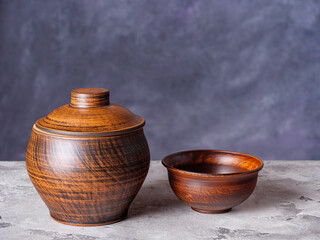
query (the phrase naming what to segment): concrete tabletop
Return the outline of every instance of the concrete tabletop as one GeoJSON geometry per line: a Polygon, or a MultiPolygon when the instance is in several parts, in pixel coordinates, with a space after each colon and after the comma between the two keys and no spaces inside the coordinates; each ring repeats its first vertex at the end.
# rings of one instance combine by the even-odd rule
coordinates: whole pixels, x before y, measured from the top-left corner
{"type": "Polygon", "coordinates": [[[159,161],[152,161],[148,176],[138,195],[132,204],[127,219],[114,224],[95,227],[77,227],[65,225],[54,221],[50,218],[48,210],[34,188],[28,177],[25,166],[25,162],[11,162],[0,162],[0,239],[39,239],[43,240],[50,239],[77,239],[81,240],[112,239],[215,239],[320,239],[320,161],[266,161],[264,169],[260,172],[257,187],[249,199],[228,213],[215,215],[203,214],[194,211],[178,199],[173,193],[169,185],[166,170],[159,161]]]}

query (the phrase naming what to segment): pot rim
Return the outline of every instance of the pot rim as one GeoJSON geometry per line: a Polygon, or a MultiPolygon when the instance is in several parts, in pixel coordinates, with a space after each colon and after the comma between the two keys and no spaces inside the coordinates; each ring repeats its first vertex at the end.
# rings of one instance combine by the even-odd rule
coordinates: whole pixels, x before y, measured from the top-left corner
{"type": "Polygon", "coordinates": [[[143,128],[145,124],[145,120],[144,119],[143,123],[135,127],[128,129],[121,130],[117,131],[107,132],[80,132],[64,131],[46,128],[41,127],[36,124],[33,125],[33,128],[38,131],[40,131],[47,134],[50,134],[74,137],[98,137],[113,136],[117,136],[130,133],[143,128]]]}

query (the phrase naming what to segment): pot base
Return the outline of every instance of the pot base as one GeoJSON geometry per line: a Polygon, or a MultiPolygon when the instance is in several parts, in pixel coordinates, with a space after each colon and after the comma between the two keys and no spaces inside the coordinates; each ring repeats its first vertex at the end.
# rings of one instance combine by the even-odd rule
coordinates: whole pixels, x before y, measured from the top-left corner
{"type": "Polygon", "coordinates": [[[210,214],[219,214],[229,212],[232,208],[221,210],[206,210],[198,209],[191,207],[193,210],[201,213],[210,214]]]}
{"type": "Polygon", "coordinates": [[[114,220],[102,222],[92,223],[84,223],[78,222],[80,223],[74,222],[69,222],[57,219],[50,214],[51,218],[56,221],[63,224],[75,226],[89,226],[87,227],[94,226],[98,226],[112,224],[121,221],[127,217],[127,213],[122,216],[114,220]]]}

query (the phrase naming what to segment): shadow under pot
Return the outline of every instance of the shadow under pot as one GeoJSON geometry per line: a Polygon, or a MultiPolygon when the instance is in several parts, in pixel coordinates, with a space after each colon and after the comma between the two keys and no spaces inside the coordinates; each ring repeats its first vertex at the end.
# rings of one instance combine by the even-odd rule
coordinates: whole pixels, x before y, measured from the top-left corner
{"type": "Polygon", "coordinates": [[[167,168],[168,172],[169,181],[172,189],[178,198],[188,205],[194,210],[203,213],[222,213],[227,212],[247,199],[253,191],[257,182],[258,173],[263,167],[263,162],[257,158],[246,154],[236,152],[215,150],[192,150],[172,154],[165,157],[162,161],[163,165],[167,168]]]}
{"type": "Polygon", "coordinates": [[[71,103],[63,106],[53,111],[46,117],[40,119],[34,124],[26,155],[26,163],[29,176],[39,194],[49,209],[51,217],[61,223],[84,226],[110,224],[121,220],[126,217],[130,205],[143,183],[148,171],[150,162],[150,155],[148,145],[143,130],[145,122],[143,118],[134,114],[120,105],[109,103],[109,91],[101,88],[84,88],[71,91],[71,103]]]}

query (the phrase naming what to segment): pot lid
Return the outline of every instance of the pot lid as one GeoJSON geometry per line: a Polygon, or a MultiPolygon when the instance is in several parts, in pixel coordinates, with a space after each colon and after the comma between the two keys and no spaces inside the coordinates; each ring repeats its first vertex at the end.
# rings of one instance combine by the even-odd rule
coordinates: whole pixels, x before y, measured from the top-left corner
{"type": "Polygon", "coordinates": [[[105,135],[107,136],[127,133],[142,127],[145,123],[144,118],[134,114],[124,107],[117,104],[109,103],[109,92],[107,89],[99,88],[82,88],[71,91],[71,103],[58,108],[53,111],[45,117],[40,119],[36,122],[35,127],[43,131],[53,133],[67,135],[77,135],[86,136],[90,135],[95,136],[105,135]]]}

